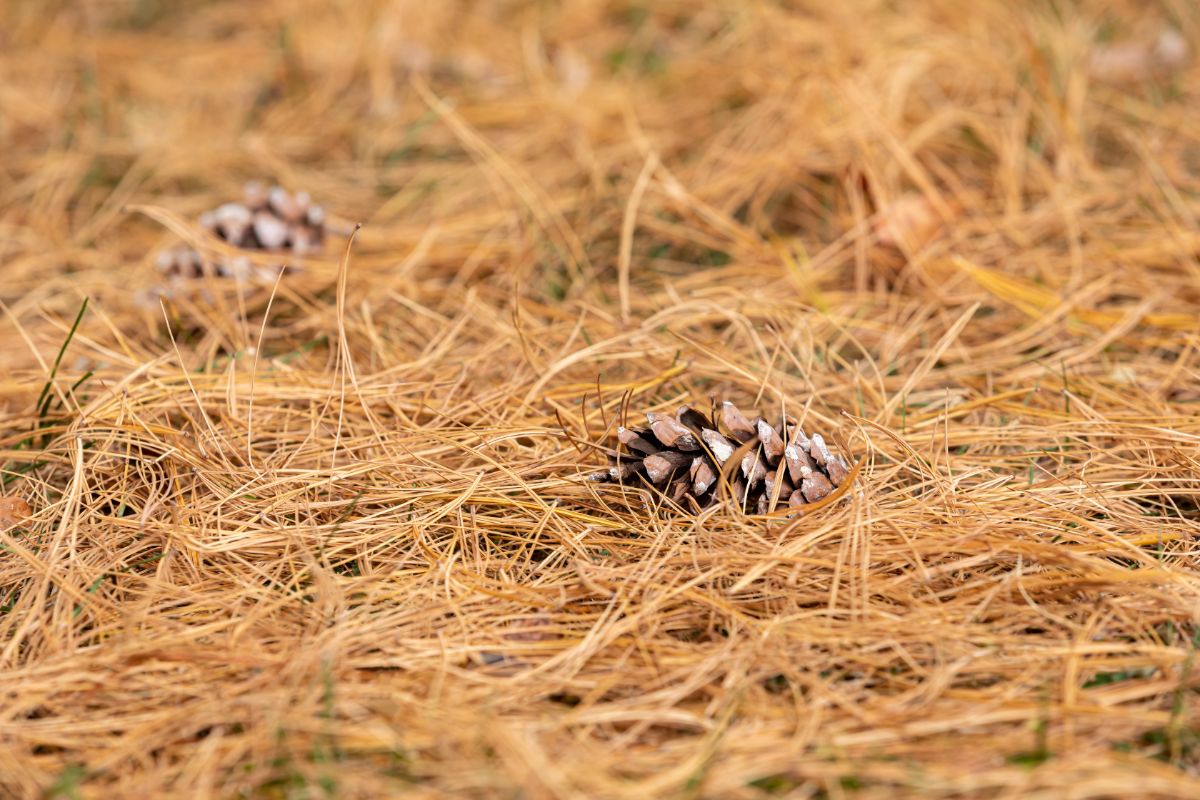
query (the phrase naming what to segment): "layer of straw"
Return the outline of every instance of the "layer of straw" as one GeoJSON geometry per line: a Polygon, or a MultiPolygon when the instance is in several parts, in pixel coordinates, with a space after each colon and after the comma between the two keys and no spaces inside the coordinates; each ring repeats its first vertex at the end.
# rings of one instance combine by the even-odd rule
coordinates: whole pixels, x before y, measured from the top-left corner
{"type": "Polygon", "coordinates": [[[1189,3],[880,3],[502,2],[12,3],[0,32],[0,478],[33,512],[0,525],[0,794],[15,797],[863,797],[1194,797],[1200,795],[1200,676],[1194,663],[1200,612],[1200,251],[1196,67],[1152,50],[1164,30],[1197,41],[1200,17],[1189,3]],[[586,484],[620,418],[713,397],[830,431],[862,469],[839,502],[794,519],[745,516],[724,504],[690,518],[642,491],[586,484]],[[348,232],[272,284],[208,277],[166,288],[152,266],[157,250],[185,242],[223,257],[193,221],[255,178],[310,192],[348,232]],[[1147,47],[1139,70],[1112,72],[1147,47]]]}

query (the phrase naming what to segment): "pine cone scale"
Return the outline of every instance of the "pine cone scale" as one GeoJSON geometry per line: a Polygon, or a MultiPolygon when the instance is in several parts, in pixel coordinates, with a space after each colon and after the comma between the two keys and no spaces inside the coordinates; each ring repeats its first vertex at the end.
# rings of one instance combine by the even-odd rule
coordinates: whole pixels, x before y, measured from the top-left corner
{"type": "Polygon", "coordinates": [[[671,447],[686,451],[700,450],[700,446],[694,434],[684,425],[678,421],[669,417],[650,413],[647,417],[652,431],[658,440],[667,447],[671,447]]]}
{"type": "Polygon", "coordinates": [[[716,459],[719,465],[723,465],[727,461],[734,455],[735,449],[732,443],[717,431],[712,429],[702,431],[702,437],[716,459]]]}

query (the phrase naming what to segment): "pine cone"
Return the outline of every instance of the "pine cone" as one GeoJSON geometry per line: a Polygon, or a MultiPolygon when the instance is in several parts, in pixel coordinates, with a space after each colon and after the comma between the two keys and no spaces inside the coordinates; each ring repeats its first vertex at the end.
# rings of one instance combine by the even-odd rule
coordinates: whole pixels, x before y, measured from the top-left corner
{"type": "MultiPolygon", "coordinates": [[[[251,182],[245,185],[243,202],[225,204],[200,216],[199,225],[235,247],[248,250],[262,250],[303,256],[320,251],[324,242],[326,216],[323,207],[312,203],[307,192],[289,193],[277,185],[266,191],[261,183],[251,182]]],[[[188,247],[178,247],[160,252],[155,265],[167,277],[197,278],[203,275],[203,259],[197,251],[188,247]]],[[[219,277],[273,279],[281,267],[255,269],[248,258],[234,258],[213,263],[214,273],[219,277]]]]}
{"type": "Polygon", "coordinates": [[[785,418],[775,427],[760,417],[750,422],[732,402],[724,402],[721,411],[722,433],[715,421],[686,405],[679,408],[675,416],[647,413],[649,428],[618,428],[617,436],[622,448],[609,454],[610,469],[590,475],[592,481],[647,485],[677,503],[691,502],[697,509],[706,507],[715,499],[723,466],[748,442],[754,442],[740,457],[740,464],[729,472],[733,496],[744,510],[767,513],[783,506],[798,507],[824,499],[848,478],[849,468],[844,456],[831,450],[819,432],[808,437],[794,419],[785,418]]]}

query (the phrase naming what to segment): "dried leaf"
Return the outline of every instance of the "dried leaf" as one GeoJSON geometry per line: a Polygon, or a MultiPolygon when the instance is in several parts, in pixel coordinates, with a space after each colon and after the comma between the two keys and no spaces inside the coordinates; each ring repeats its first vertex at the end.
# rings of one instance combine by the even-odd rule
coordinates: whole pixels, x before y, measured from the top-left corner
{"type": "Polygon", "coordinates": [[[14,495],[0,497],[0,530],[9,528],[31,515],[32,509],[23,498],[14,495]]]}
{"type": "Polygon", "coordinates": [[[915,251],[920,249],[939,235],[943,225],[943,217],[925,195],[913,192],[903,195],[880,211],[875,220],[873,228],[876,239],[881,245],[915,251]]]}
{"type": "Polygon", "coordinates": [[[1088,66],[1089,74],[1098,81],[1114,83],[1133,82],[1164,76],[1178,70],[1188,62],[1191,48],[1185,37],[1175,29],[1163,29],[1153,41],[1147,39],[1131,40],[1098,46],[1092,53],[1088,66]]]}

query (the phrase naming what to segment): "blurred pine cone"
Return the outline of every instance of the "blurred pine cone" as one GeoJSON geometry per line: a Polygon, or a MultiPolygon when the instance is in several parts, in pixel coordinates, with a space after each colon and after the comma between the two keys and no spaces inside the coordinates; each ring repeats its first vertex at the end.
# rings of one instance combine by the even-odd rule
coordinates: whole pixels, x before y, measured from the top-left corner
{"type": "MultiPolygon", "coordinates": [[[[290,193],[277,185],[267,190],[259,182],[249,182],[244,189],[244,197],[241,203],[227,203],[200,216],[199,226],[237,248],[303,256],[320,251],[324,243],[326,215],[322,206],[314,204],[307,192],[290,193]]],[[[180,278],[199,278],[203,273],[203,260],[199,252],[189,247],[178,247],[160,252],[155,266],[166,276],[180,278]]],[[[265,268],[255,268],[249,258],[235,258],[213,262],[214,273],[220,277],[273,279],[283,264],[265,268]]]]}
{"type": "Polygon", "coordinates": [[[749,421],[732,402],[725,402],[721,409],[722,432],[716,421],[686,405],[679,408],[675,416],[647,413],[649,428],[618,428],[617,435],[622,447],[609,455],[610,469],[589,476],[596,481],[649,486],[676,503],[688,503],[700,510],[715,500],[722,468],[747,442],[752,442],[729,473],[733,496],[747,512],[767,513],[784,506],[799,507],[825,498],[848,478],[849,468],[844,457],[831,449],[819,432],[808,437],[795,420],[785,417],[774,427],[761,417],[749,421]]]}

